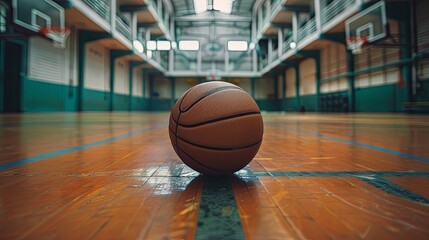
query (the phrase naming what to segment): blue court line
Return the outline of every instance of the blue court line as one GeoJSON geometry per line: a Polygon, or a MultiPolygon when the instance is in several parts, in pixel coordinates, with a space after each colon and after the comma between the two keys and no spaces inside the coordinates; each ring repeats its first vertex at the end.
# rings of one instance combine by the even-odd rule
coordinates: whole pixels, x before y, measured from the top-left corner
{"type": "Polygon", "coordinates": [[[397,151],[380,147],[367,144],[349,140],[333,137],[328,136],[317,133],[310,132],[303,130],[296,129],[287,127],[279,127],[274,125],[270,125],[274,127],[285,130],[292,131],[305,134],[319,138],[323,139],[327,139],[333,141],[344,143],[361,147],[377,151],[393,155],[407,158],[413,160],[421,162],[429,163],[429,158],[410,154],[397,151]]]}
{"type": "Polygon", "coordinates": [[[364,171],[357,171],[355,172],[351,171],[329,172],[308,171],[294,172],[275,172],[257,171],[253,172],[250,168],[247,168],[236,173],[241,177],[265,177],[269,176],[274,177],[345,177],[352,177],[361,180],[387,193],[404,199],[419,203],[429,204],[429,199],[392,182],[383,177],[410,177],[412,176],[429,177],[429,172],[402,172],[386,171],[382,172],[364,171]]]}
{"type": "Polygon", "coordinates": [[[126,134],[121,135],[103,140],[87,144],[82,145],[61,150],[32,157],[22,159],[7,163],[0,164],[0,171],[20,166],[31,163],[36,162],[50,158],[82,150],[89,148],[107,143],[132,136],[150,131],[162,127],[160,126],[156,126],[154,127],[150,127],[126,134]]]}

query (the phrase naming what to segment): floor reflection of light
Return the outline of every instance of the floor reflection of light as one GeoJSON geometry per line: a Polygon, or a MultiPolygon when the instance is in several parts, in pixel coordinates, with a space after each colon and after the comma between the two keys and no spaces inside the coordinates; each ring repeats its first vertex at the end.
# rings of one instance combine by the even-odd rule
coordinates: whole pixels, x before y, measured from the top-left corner
{"type": "Polygon", "coordinates": [[[169,195],[175,193],[175,192],[184,191],[189,184],[194,178],[195,177],[152,177],[146,182],[150,186],[154,187],[153,194],[156,195],[169,195]]]}

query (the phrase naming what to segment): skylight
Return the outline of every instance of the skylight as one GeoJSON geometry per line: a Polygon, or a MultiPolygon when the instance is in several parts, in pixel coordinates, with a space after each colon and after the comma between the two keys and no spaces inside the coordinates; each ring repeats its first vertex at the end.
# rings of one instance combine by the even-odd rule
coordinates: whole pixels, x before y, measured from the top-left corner
{"type": "Polygon", "coordinates": [[[179,49],[183,51],[198,51],[200,46],[199,45],[199,41],[193,40],[181,40],[183,41],[179,41],[179,49]]]}
{"type": "Polygon", "coordinates": [[[247,51],[248,49],[248,45],[247,41],[228,41],[227,47],[228,49],[228,51],[247,51]]]}
{"type": "Polygon", "coordinates": [[[203,13],[203,12],[207,11],[207,0],[194,0],[194,6],[195,12],[196,14],[203,13]]]}
{"type": "Polygon", "coordinates": [[[231,0],[213,0],[213,9],[216,10],[220,11],[222,13],[231,14],[232,10],[233,2],[235,1],[231,0]]]}

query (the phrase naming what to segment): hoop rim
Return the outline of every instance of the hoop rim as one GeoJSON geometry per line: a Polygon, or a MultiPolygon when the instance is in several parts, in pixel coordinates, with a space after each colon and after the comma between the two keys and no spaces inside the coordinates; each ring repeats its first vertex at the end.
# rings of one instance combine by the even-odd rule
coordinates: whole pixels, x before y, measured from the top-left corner
{"type": "Polygon", "coordinates": [[[70,32],[70,29],[66,27],[54,26],[50,26],[52,27],[40,27],[39,32],[47,31],[50,32],[62,32],[67,33],[65,32],[70,32]]]}
{"type": "Polygon", "coordinates": [[[359,41],[357,40],[362,40],[363,43],[367,43],[368,41],[368,37],[362,36],[364,37],[358,36],[350,36],[352,37],[347,37],[346,40],[347,43],[353,43],[359,41]]]}

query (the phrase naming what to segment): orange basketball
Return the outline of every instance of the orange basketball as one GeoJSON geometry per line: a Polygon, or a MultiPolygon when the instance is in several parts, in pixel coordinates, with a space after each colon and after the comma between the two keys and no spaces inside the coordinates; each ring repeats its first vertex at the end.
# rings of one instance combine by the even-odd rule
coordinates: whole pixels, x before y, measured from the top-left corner
{"type": "Polygon", "coordinates": [[[263,121],[258,106],[251,96],[241,88],[229,83],[216,81],[197,85],[184,93],[175,105],[170,115],[169,134],[174,150],[186,165],[199,172],[208,175],[220,175],[233,173],[243,168],[252,160],[258,151],[262,141],[263,133],[263,121]]]}

